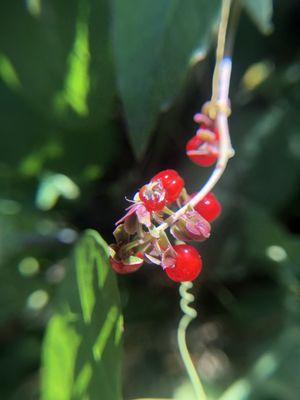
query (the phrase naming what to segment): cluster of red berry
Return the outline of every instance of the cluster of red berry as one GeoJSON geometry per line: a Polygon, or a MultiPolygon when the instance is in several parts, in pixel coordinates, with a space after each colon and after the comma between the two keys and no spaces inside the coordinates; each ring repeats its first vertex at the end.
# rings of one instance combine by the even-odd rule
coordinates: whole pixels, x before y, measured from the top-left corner
{"type": "MultiPolygon", "coordinates": [[[[126,215],[116,223],[117,227],[114,232],[116,243],[110,246],[111,255],[110,260],[111,266],[117,273],[124,274],[133,272],[140,268],[145,260],[160,265],[171,279],[176,282],[192,281],[197,278],[202,269],[202,258],[195,248],[184,243],[191,241],[203,241],[210,236],[210,223],[216,219],[221,212],[221,206],[213,193],[209,193],[193,207],[188,205],[186,212],[177,220],[171,221],[176,210],[186,204],[196,194],[188,195],[184,181],[176,171],[171,169],[160,172],[137,192],[132,203],[127,209],[126,215]],[[156,227],[166,221],[170,222],[170,232],[175,239],[182,243],[174,245],[171,244],[165,230],[156,227]]],[[[218,157],[218,146],[219,136],[213,121],[201,114],[196,114],[195,121],[200,125],[195,135],[187,144],[186,149],[188,157],[196,164],[207,167],[215,163],[218,157]]]]}
{"type": "Polygon", "coordinates": [[[204,115],[199,113],[194,116],[194,121],[200,125],[196,133],[187,143],[186,148],[186,152],[191,161],[199,165],[204,167],[208,167],[212,165],[217,161],[219,152],[218,153],[219,145],[219,134],[217,130],[213,121],[204,115]]]}

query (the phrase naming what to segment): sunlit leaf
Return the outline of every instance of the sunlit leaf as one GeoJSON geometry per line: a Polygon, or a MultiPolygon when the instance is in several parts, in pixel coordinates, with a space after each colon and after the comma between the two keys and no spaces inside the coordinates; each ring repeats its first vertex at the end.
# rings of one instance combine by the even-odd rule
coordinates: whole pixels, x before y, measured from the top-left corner
{"type": "Polygon", "coordinates": [[[97,400],[101,398],[108,400],[121,400],[120,364],[122,341],[122,317],[118,290],[114,273],[109,266],[107,245],[95,231],[87,231],[75,248],[71,264],[61,290],[60,296],[57,303],[57,310],[49,323],[43,347],[42,388],[42,400],[69,400],[82,399],[97,400]]]}
{"type": "Polygon", "coordinates": [[[86,116],[89,112],[87,102],[87,98],[90,84],[89,79],[89,68],[90,56],[88,43],[89,37],[88,38],[89,30],[88,23],[89,11],[89,7],[84,3],[80,6],[76,29],[76,34],[72,51],[70,53],[68,61],[68,71],[65,80],[64,89],[55,98],[55,104],[59,112],[63,112],[67,105],[71,106],[75,112],[82,116],[86,116]]]}

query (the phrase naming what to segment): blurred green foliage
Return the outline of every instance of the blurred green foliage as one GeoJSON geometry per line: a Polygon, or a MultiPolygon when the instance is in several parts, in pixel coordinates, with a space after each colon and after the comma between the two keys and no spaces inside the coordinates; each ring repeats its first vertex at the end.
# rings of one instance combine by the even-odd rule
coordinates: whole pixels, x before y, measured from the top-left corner
{"type": "Polygon", "coordinates": [[[61,285],[59,298],[57,304],[58,309],[50,320],[44,342],[42,380],[42,400],[94,399],[102,397],[108,400],[116,400],[121,398],[121,383],[120,376],[123,318],[120,309],[120,300],[115,275],[110,267],[108,259],[108,248],[97,232],[89,230],[76,246],[68,272],[63,284],[61,285]]]}
{"type": "MultiPolygon", "coordinates": [[[[71,262],[67,260],[80,231],[95,227],[109,243],[114,223],[126,207],[125,195],[130,197],[138,187],[160,169],[169,167],[178,169],[184,177],[189,190],[193,191],[205,181],[208,173],[190,164],[184,155],[184,145],[196,129],[191,118],[209,96],[214,59],[212,46],[221,1],[190,0],[183,2],[168,0],[158,2],[107,0],[26,0],[1,3],[0,19],[0,124],[2,132],[0,151],[0,398],[11,400],[41,398],[40,385],[41,346],[47,323],[50,319],[43,354],[44,365],[52,365],[43,371],[43,398],[57,400],[73,397],[94,399],[101,381],[102,367],[89,352],[104,323],[105,311],[118,300],[113,275],[108,289],[103,289],[95,277],[96,266],[89,261],[71,262]],[[87,291],[95,303],[96,313],[88,325],[80,311],[80,293],[87,291]],[[76,376],[80,382],[72,387],[70,379],[76,376]],[[82,330],[86,352],[79,343],[82,330]],[[76,278],[76,268],[87,273],[76,278]],[[78,370],[72,371],[76,357],[78,370]]],[[[243,0],[248,14],[242,12],[235,43],[231,95],[233,113],[231,119],[232,138],[236,153],[216,191],[223,204],[223,216],[214,225],[212,238],[199,247],[205,263],[203,276],[196,285],[198,318],[192,325],[189,337],[192,355],[212,398],[272,400],[298,400],[300,388],[298,373],[300,361],[300,236],[300,138],[298,130],[300,123],[300,59],[299,54],[300,6],[296,0],[275,1],[273,20],[271,24],[272,1],[243,0]]],[[[155,267],[147,266],[131,277],[120,277],[119,284],[125,321],[125,341],[123,375],[123,398],[158,396],[192,399],[176,349],[175,330],[179,317],[177,288],[155,267]]],[[[93,237],[80,239],[75,255],[81,252],[107,270],[106,250],[93,251],[87,256],[84,249],[93,237]]],[[[118,382],[119,347],[108,346],[113,350],[107,357],[109,376],[118,382]],[[115,370],[111,366],[112,358],[117,365],[115,370]]],[[[110,386],[117,392],[103,395],[107,400],[119,395],[117,383],[110,386]]]]}

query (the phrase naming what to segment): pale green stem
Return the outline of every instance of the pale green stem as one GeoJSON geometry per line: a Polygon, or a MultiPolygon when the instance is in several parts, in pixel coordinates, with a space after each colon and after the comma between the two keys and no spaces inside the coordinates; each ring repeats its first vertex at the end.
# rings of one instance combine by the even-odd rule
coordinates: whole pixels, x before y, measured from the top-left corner
{"type": "Polygon", "coordinates": [[[194,296],[187,291],[193,287],[193,282],[182,282],[179,288],[179,292],[181,296],[180,306],[184,314],[180,321],[177,333],[178,343],[180,354],[194,390],[196,400],[207,400],[207,397],[199,376],[192,361],[190,354],[187,347],[186,340],[186,332],[189,325],[192,320],[196,318],[197,314],[196,310],[191,307],[190,304],[194,300],[194,296]]]}
{"type": "Polygon", "coordinates": [[[223,0],[222,3],[221,17],[219,27],[216,55],[216,61],[213,78],[212,100],[204,105],[210,117],[213,113],[212,119],[216,120],[220,138],[219,155],[216,166],[206,183],[197,194],[182,207],[166,219],[162,224],[157,227],[158,232],[165,230],[174,224],[190,207],[194,207],[203,197],[211,191],[222,176],[228,161],[234,154],[231,144],[228,126],[229,101],[228,97],[231,68],[231,61],[230,57],[224,57],[224,52],[226,41],[226,35],[231,3],[231,0],[223,0]]]}

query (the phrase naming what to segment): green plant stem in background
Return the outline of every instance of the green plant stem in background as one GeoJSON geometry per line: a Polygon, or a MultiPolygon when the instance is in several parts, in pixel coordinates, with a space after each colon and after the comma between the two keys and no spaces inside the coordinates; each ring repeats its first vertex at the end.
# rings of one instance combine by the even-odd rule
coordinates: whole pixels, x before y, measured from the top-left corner
{"type": "Polygon", "coordinates": [[[186,341],[186,331],[191,321],[197,317],[197,311],[190,306],[190,303],[194,301],[194,296],[187,291],[193,287],[193,282],[182,282],[179,288],[179,292],[181,297],[180,306],[184,314],[180,321],[177,333],[178,344],[181,357],[186,369],[193,387],[195,394],[197,400],[206,400],[207,398],[202,384],[198,374],[191,359],[187,346],[186,341]]]}

